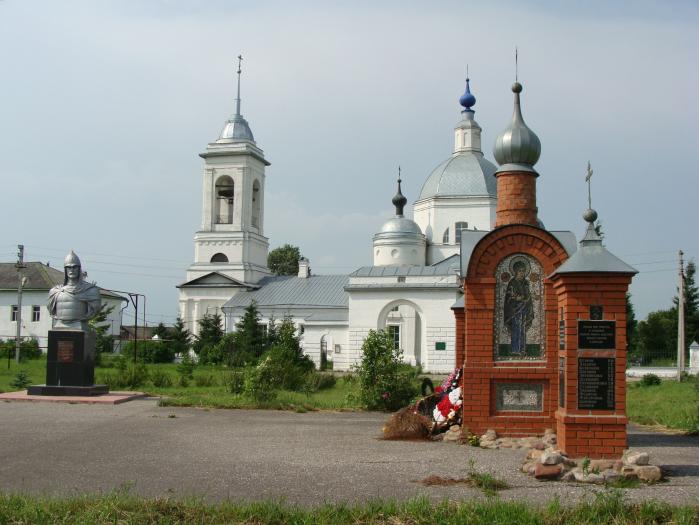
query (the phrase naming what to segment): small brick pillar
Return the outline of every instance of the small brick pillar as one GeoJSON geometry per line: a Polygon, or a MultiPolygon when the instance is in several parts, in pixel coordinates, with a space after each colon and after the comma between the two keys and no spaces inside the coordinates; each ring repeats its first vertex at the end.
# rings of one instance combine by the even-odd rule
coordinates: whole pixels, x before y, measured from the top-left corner
{"type": "Polygon", "coordinates": [[[633,274],[605,273],[566,273],[553,276],[553,285],[558,297],[559,322],[558,361],[559,368],[558,387],[558,408],[555,415],[559,448],[571,457],[608,458],[619,459],[627,446],[626,387],[626,294],[633,274]]]}
{"type": "Polygon", "coordinates": [[[503,171],[497,173],[497,190],[496,227],[512,224],[526,224],[536,226],[538,225],[536,198],[536,179],[539,175],[534,171],[503,171]]]}

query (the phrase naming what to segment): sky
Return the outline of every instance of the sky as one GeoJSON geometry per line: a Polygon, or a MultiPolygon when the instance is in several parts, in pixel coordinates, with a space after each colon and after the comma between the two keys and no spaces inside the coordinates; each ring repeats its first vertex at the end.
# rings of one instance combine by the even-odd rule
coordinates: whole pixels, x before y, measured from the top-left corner
{"type": "Polygon", "coordinates": [[[572,230],[579,238],[586,228],[581,216],[587,205],[585,174],[588,159],[593,166],[592,199],[601,221],[607,248],[640,270],[630,287],[638,318],[670,305],[677,285],[677,251],[683,249],[686,259],[699,258],[697,146],[699,70],[696,66],[699,5],[693,2],[487,2],[447,1],[261,2],[170,0],[0,0],[0,184],[2,191],[0,261],[15,261],[17,244],[25,244],[25,260],[49,262],[59,268],[70,248],[77,252],[90,279],[105,288],[143,293],[147,298],[147,323],[173,322],[177,314],[177,290],[193,257],[193,236],[201,221],[202,152],[217,136],[234,107],[236,55],[243,54],[242,112],[271,165],[267,168],[264,229],[272,248],[288,243],[299,246],[316,274],[347,273],[371,262],[371,237],[391,215],[397,165],[402,167],[404,193],[412,204],[431,170],[451,154],[467,64],[486,156],[492,161],[492,144],[511,119],[514,48],[518,47],[523,116],[542,141],[537,194],[540,218],[551,230],[572,230]]]}

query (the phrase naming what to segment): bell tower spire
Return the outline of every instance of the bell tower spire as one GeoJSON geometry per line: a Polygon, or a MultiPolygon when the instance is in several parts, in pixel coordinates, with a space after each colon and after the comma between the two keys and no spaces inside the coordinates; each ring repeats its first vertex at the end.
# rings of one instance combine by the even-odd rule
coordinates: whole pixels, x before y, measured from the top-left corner
{"type": "Polygon", "coordinates": [[[241,89],[241,69],[242,59],[243,59],[242,55],[238,55],[237,84],[236,110],[235,116],[241,117],[241,99],[240,95],[241,89]]]}

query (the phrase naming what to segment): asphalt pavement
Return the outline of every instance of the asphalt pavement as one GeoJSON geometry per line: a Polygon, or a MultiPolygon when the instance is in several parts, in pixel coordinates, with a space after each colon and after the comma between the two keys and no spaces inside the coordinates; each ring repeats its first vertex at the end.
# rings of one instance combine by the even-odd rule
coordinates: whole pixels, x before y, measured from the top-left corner
{"type": "MultiPolygon", "coordinates": [[[[500,498],[547,502],[556,494],[565,502],[575,501],[602,489],[578,484],[540,482],[518,471],[524,450],[485,450],[455,443],[386,441],[379,438],[386,414],[358,412],[319,412],[299,413],[280,411],[234,410],[158,407],[155,399],[145,399],[114,406],[17,402],[0,402],[0,492],[63,496],[126,490],[133,494],[151,497],[199,497],[208,501],[273,499],[308,505],[342,501],[351,502],[373,499],[402,499],[425,495],[435,500],[485,498],[480,490],[462,485],[426,487],[417,482],[432,474],[445,477],[467,477],[470,459],[476,468],[505,480],[513,487],[500,493],[500,498]]],[[[630,428],[629,446],[650,452],[652,463],[662,465],[670,475],[667,483],[624,490],[630,500],[654,499],[671,502],[699,504],[699,437],[663,434],[637,428],[630,428]]]]}

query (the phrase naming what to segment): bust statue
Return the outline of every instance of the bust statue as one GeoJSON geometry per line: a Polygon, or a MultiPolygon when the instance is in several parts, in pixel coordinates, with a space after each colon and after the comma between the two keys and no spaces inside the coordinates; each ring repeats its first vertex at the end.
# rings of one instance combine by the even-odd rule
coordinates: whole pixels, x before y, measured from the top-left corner
{"type": "Polygon", "coordinates": [[[49,291],[48,302],[48,310],[53,319],[54,328],[86,329],[85,322],[97,315],[101,305],[101,301],[99,289],[95,284],[85,282],[81,269],[81,262],[73,250],[65,257],[64,268],[64,284],[55,286],[49,291]]]}

